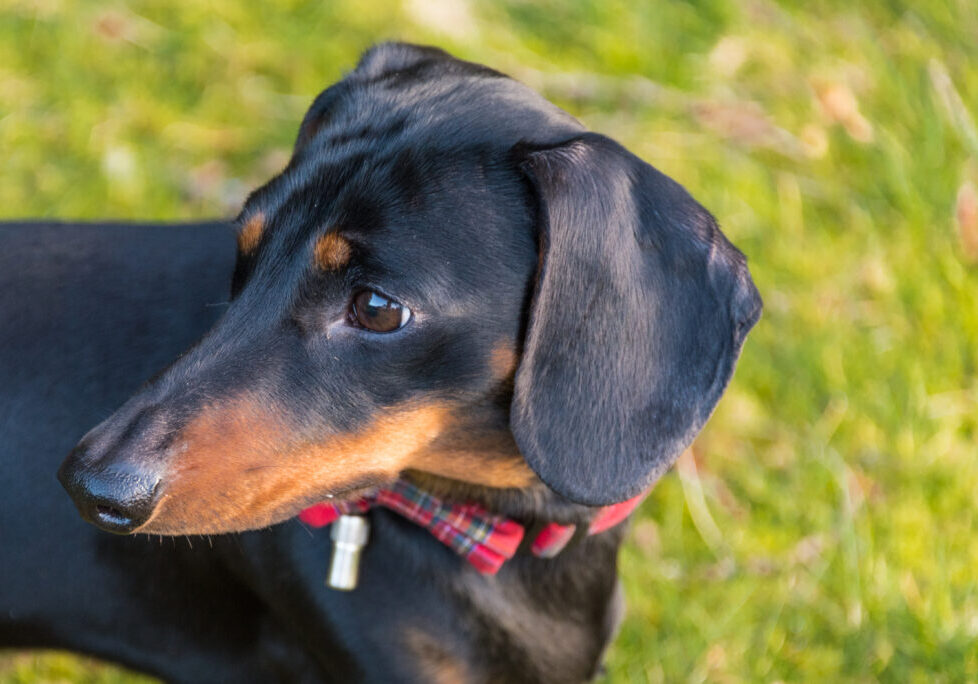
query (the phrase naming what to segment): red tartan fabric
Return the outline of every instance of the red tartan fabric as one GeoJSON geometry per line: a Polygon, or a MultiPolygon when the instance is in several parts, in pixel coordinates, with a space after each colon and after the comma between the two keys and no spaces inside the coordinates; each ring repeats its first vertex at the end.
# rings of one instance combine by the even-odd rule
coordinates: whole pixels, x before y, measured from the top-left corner
{"type": "Polygon", "coordinates": [[[560,553],[573,537],[576,531],[576,525],[562,525],[558,523],[552,522],[544,526],[533,542],[530,550],[535,556],[543,558],[551,558],[560,553]]]}
{"type": "MultiPolygon", "coordinates": [[[[312,527],[324,527],[335,521],[340,515],[364,513],[375,505],[383,506],[424,527],[440,541],[458,553],[483,574],[493,575],[516,553],[524,534],[524,527],[511,519],[491,514],[476,504],[457,504],[445,503],[404,480],[398,480],[388,489],[379,490],[367,497],[355,501],[336,504],[320,503],[303,510],[298,518],[312,527]]],[[[551,558],[561,551],[575,534],[576,526],[549,523],[533,541],[531,552],[538,557],[551,558]]],[[[644,493],[625,502],[602,508],[591,522],[587,534],[596,534],[610,528],[625,519],[644,497],[644,493]]]]}
{"type": "MultiPolygon", "coordinates": [[[[562,525],[552,521],[542,529],[533,542],[531,550],[534,555],[544,558],[552,558],[562,551],[574,536],[576,529],[576,525],[562,525]]],[[[588,535],[594,535],[609,529],[626,519],[644,498],[648,492],[644,492],[628,500],[601,508],[590,524],[588,530],[588,535]]]]}
{"type": "Polygon", "coordinates": [[[504,563],[515,554],[524,534],[523,526],[510,519],[489,513],[480,507],[472,504],[447,504],[403,480],[398,480],[388,489],[380,490],[368,497],[357,501],[338,504],[320,503],[304,510],[298,515],[302,521],[314,527],[326,526],[344,514],[365,512],[373,505],[384,506],[426,529],[440,541],[454,550],[483,574],[495,574],[504,563]]]}

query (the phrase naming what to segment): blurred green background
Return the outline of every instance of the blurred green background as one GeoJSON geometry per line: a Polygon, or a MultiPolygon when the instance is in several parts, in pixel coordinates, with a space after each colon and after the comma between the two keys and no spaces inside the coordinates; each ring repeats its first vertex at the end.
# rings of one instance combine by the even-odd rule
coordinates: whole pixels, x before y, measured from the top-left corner
{"type": "MultiPolygon", "coordinates": [[[[766,304],[765,316],[748,341],[735,379],[706,431],[638,513],[621,561],[630,612],[608,661],[610,682],[950,682],[978,680],[978,457],[978,9],[973,0],[779,3],[763,0],[532,2],[519,0],[367,2],[86,2],[1,0],[0,10],[0,217],[179,219],[232,215],[247,191],[283,167],[303,112],[317,92],[351,68],[362,48],[387,37],[426,42],[510,73],[680,181],[717,216],[729,237],[745,251],[766,304]]],[[[71,655],[0,654],[0,681],[129,682],[133,676],[71,655]]]]}

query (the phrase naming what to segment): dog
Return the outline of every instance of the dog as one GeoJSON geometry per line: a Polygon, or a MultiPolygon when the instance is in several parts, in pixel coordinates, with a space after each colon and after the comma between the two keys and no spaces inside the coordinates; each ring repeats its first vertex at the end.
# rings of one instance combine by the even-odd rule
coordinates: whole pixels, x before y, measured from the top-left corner
{"type": "Polygon", "coordinates": [[[595,678],[623,611],[615,561],[626,527],[619,523],[701,430],[729,381],[745,337],[760,315],[761,303],[742,254],[722,235],[713,217],[676,182],[502,73],[429,48],[391,42],[368,49],[354,70],[318,96],[303,119],[288,167],[248,198],[234,225],[9,225],[0,229],[0,454],[5,474],[0,509],[4,582],[0,583],[0,644],[11,647],[56,647],[92,654],[173,681],[579,682],[595,678]],[[347,561],[347,592],[325,586],[330,556],[347,561]]]}

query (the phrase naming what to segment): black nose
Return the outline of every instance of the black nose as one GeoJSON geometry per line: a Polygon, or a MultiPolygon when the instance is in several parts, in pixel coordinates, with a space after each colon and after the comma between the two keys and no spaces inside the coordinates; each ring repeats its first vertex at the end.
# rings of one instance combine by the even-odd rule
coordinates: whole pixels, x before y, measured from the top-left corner
{"type": "Polygon", "coordinates": [[[124,464],[102,467],[86,465],[83,458],[84,448],[78,447],[63,463],[58,472],[58,479],[68,492],[85,520],[107,531],[122,534],[130,533],[148,520],[155,506],[155,493],[160,477],[153,473],[143,472],[124,464]]]}

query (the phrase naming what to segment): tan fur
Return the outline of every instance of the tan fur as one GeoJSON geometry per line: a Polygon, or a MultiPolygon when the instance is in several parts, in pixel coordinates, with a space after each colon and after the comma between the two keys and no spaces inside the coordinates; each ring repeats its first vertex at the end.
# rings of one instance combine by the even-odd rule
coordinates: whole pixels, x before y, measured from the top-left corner
{"type": "Polygon", "coordinates": [[[333,495],[338,499],[353,496],[366,487],[386,484],[405,471],[419,471],[483,486],[503,488],[526,487],[537,480],[519,452],[507,428],[457,420],[447,404],[407,405],[386,411],[357,433],[333,435],[315,442],[299,442],[291,425],[256,397],[244,395],[207,408],[181,431],[170,450],[171,465],[154,515],[139,531],[163,534],[208,534],[259,528],[293,517],[303,508],[333,495]]]}
{"type": "Polygon", "coordinates": [[[251,215],[244,223],[237,236],[238,248],[242,254],[247,255],[254,251],[261,239],[265,226],[265,217],[263,212],[259,211],[251,215]]]}
{"type": "Polygon", "coordinates": [[[404,646],[412,655],[417,668],[416,674],[425,682],[430,682],[434,684],[461,684],[474,681],[465,662],[447,648],[444,638],[438,638],[415,627],[404,629],[402,640],[404,646]]]}
{"type": "Polygon", "coordinates": [[[441,435],[424,450],[414,455],[411,460],[410,469],[433,474],[459,481],[496,488],[524,488],[536,482],[536,477],[521,455],[509,430],[474,425],[470,422],[448,424],[441,435]]]}
{"type": "Polygon", "coordinates": [[[518,359],[516,352],[512,345],[507,340],[499,343],[491,350],[489,364],[494,377],[503,379],[511,377],[515,372],[517,367],[518,359]]]}
{"type": "Polygon", "coordinates": [[[334,232],[330,232],[318,239],[314,248],[314,262],[319,270],[330,271],[338,270],[348,263],[352,253],[350,243],[342,236],[334,232]]]}
{"type": "Polygon", "coordinates": [[[259,528],[289,518],[307,506],[352,488],[386,483],[410,466],[410,458],[441,434],[448,416],[447,408],[437,405],[402,407],[377,418],[358,434],[336,435],[317,443],[296,443],[286,422],[269,413],[265,405],[251,397],[244,397],[206,410],[184,429],[172,448],[172,466],[153,517],[138,531],[165,534],[206,534],[259,528]]]}

